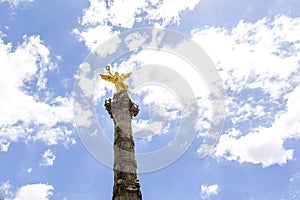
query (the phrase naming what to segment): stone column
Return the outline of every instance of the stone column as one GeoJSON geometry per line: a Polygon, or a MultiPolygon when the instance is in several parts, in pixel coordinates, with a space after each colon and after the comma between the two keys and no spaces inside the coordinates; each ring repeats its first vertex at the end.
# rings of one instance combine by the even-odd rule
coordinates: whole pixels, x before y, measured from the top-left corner
{"type": "Polygon", "coordinates": [[[139,110],[137,105],[134,104],[130,99],[126,90],[122,90],[114,95],[113,99],[106,100],[105,105],[106,109],[110,115],[114,122],[114,175],[113,200],[142,200],[142,195],[140,190],[140,186],[137,174],[137,165],[135,157],[134,142],[132,133],[131,120],[133,116],[136,116],[139,110]]]}

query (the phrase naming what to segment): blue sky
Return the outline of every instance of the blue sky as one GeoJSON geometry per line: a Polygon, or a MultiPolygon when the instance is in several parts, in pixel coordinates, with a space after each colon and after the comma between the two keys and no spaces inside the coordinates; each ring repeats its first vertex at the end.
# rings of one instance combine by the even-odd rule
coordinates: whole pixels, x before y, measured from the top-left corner
{"type": "MultiPolygon", "coordinates": [[[[214,101],[209,97],[210,87],[207,77],[196,76],[185,62],[165,52],[140,50],[121,56],[110,63],[113,70],[124,72],[139,70],[139,66],[153,65],[155,70],[166,72],[171,69],[180,74],[181,78],[171,75],[178,83],[188,83],[196,95],[199,108],[195,117],[198,121],[197,127],[186,129],[196,137],[189,143],[178,143],[178,148],[186,149],[181,156],[170,163],[165,163],[163,156],[153,160],[158,167],[139,174],[143,199],[194,199],[238,199],[260,200],[279,199],[300,199],[300,119],[299,114],[300,86],[300,2],[296,0],[243,1],[192,0],[182,3],[170,0],[128,1],[86,1],[0,0],[0,173],[0,195],[6,199],[23,200],[61,199],[76,200],[110,199],[112,195],[113,171],[95,153],[106,154],[106,149],[96,142],[95,150],[79,138],[83,133],[78,128],[83,121],[74,120],[74,106],[76,102],[76,85],[90,88],[88,79],[80,83],[86,71],[92,69],[94,74],[106,73],[100,63],[106,63],[103,57],[111,55],[119,49],[118,36],[130,36],[125,32],[144,27],[167,28],[182,34],[198,44],[209,56],[222,83],[225,93],[223,97],[226,115],[223,128],[217,135],[216,145],[205,146],[205,138],[211,138],[209,126],[216,121],[212,107],[214,101]],[[210,149],[209,156],[201,157],[201,149],[210,149]],[[109,48],[105,48],[104,42],[112,37],[109,48]],[[168,70],[160,66],[169,66],[168,70]]],[[[133,123],[137,153],[149,153],[169,144],[174,139],[183,119],[181,109],[185,106],[176,99],[179,94],[168,91],[168,82],[138,88],[134,74],[133,82],[130,86],[132,99],[141,106],[141,112],[133,123]]],[[[90,101],[104,136],[112,141],[113,124],[103,106],[104,99],[113,96],[113,86],[98,79],[92,88],[93,101],[90,101]]],[[[144,41],[140,34],[134,41],[144,41]]],[[[88,112],[82,112],[82,117],[90,116],[88,112]]],[[[138,166],[147,165],[138,161],[138,166]]]]}

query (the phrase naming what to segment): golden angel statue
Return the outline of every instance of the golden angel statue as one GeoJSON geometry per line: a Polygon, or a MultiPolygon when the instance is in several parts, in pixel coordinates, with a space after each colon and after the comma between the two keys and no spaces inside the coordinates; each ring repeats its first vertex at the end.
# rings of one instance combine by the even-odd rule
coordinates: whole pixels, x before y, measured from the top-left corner
{"type": "Polygon", "coordinates": [[[131,72],[126,74],[121,74],[120,76],[118,72],[113,73],[115,74],[113,75],[110,70],[110,66],[106,66],[106,70],[108,71],[109,75],[106,75],[100,74],[101,78],[107,81],[114,83],[116,88],[117,92],[120,92],[122,90],[128,90],[128,85],[126,85],[123,81],[131,75],[131,72]]]}

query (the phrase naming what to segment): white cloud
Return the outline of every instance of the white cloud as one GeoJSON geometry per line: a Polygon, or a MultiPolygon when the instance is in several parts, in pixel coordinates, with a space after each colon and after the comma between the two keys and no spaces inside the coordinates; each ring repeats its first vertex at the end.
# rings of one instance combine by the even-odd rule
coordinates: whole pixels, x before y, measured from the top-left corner
{"type": "MultiPolygon", "coordinates": [[[[176,53],[169,51],[169,52],[162,50],[157,50],[145,49],[136,54],[133,54],[128,61],[121,62],[120,65],[124,71],[125,67],[126,70],[131,71],[135,68],[137,64],[142,67],[147,66],[153,65],[158,67],[163,65],[167,69],[161,70],[161,74],[167,73],[169,68],[170,72],[174,71],[179,75],[187,82],[194,92],[196,97],[200,97],[209,95],[209,91],[207,86],[206,81],[202,76],[202,74],[195,69],[189,62],[176,54],[176,53]]],[[[177,80],[171,80],[167,80],[171,86],[175,87],[177,83],[182,83],[177,80]]],[[[154,98],[158,101],[164,101],[168,104],[170,104],[170,99],[164,100],[164,98],[159,98],[153,97],[152,102],[154,98]]],[[[136,81],[133,82],[133,88],[138,88],[141,86],[134,84],[136,81]]],[[[150,71],[148,75],[150,78],[153,74],[152,75],[150,71]]],[[[152,42],[156,43],[156,38],[154,38],[152,42]]],[[[181,87],[178,84],[177,87],[181,87]]],[[[149,95],[148,98],[152,98],[149,95]]],[[[172,104],[175,101],[171,101],[172,104]]],[[[166,85],[163,86],[166,87],[166,85]]]]}
{"type": "Polygon", "coordinates": [[[26,170],[29,175],[32,171],[33,169],[33,168],[29,168],[26,170]]]}
{"type": "Polygon", "coordinates": [[[237,160],[242,163],[245,162],[251,162],[257,164],[261,163],[265,167],[269,166],[276,163],[279,164],[286,164],[288,160],[293,159],[293,150],[290,149],[288,150],[284,148],[284,141],[287,139],[298,138],[300,137],[300,133],[299,129],[300,125],[300,118],[298,114],[300,112],[300,108],[296,102],[300,102],[300,86],[299,86],[286,96],[288,100],[287,103],[287,111],[283,113],[277,114],[273,123],[272,127],[265,127],[249,133],[246,135],[238,138],[230,133],[221,136],[220,141],[217,147],[216,152],[216,156],[224,156],[228,154],[227,159],[232,160],[237,160]]]}
{"type": "Polygon", "coordinates": [[[136,138],[142,139],[146,139],[147,141],[151,141],[153,136],[162,134],[162,130],[164,126],[163,121],[159,121],[141,120],[134,120],[132,125],[132,129],[136,138]]]}
{"type": "MultiPolygon", "coordinates": [[[[171,108],[178,109],[182,106],[180,106],[180,102],[177,96],[174,96],[177,94],[173,94],[171,88],[165,88],[165,86],[161,85],[155,85],[155,83],[148,86],[144,86],[134,92],[137,94],[147,93],[146,94],[143,99],[143,104],[148,105],[154,104],[157,105],[161,105],[160,110],[155,111],[157,113],[160,111],[160,114],[167,114],[165,109],[169,109],[171,108]],[[163,110],[161,109],[166,108],[163,110]]],[[[167,117],[173,117],[171,115],[167,117]]],[[[176,117],[173,116],[175,119],[176,117]]]]}
{"type": "Polygon", "coordinates": [[[52,150],[48,149],[49,150],[46,150],[42,156],[42,159],[40,163],[41,166],[53,166],[54,162],[56,158],[55,154],[52,150]]]}
{"type": "Polygon", "coordinates": [[[4,183],[0,185],[0,191],[2,191],[3,192],[5,196],[11,196],[12,194],[11,190],[10,192],[11,185],[9,181],[8,181],[4,182],[4,183]]]}
{"type": "Polygon", "coordinates": [[[299,53],[300,46],[299,39],[294,33],[300,31],[300,18],[291,18],[284,16],[276,16],[273,22],[265,18],[253,23],[248,23],[240,21],[238,25],[229,31],[223,28],[209,27],[202,30],[195,30],[192,32],[194,40],[200,44],[214,61],[218,69],[221,69],[220,73],[225,82],[226,86],[238,91],[246,87],[253,88],[260,87],[265,91],[270,93],[274,97],[278,97],[282,89],[289,86],[289,83],[283,83],[292,73],[297,71],[298,61],[300,56],[299,53]],[[248,80],[254,76],[256,80],[248,80]],[[273,82],[271,78],[275,78],[278,80],[273,82]]]}
{"type": "Polygon", "coordinates": [[[69,144],[74,144],[76,143],[75,139],[71,137],[72,133],[72,130],[70,130],[64,127],[52,127],[50,128],[46,128],[39,131],[37,133],[33,138],[34,141],[40,140],[41,141],[48,145],[56,145],[60,143],[66,146],[69,144]]]}
{"type": "Polygon", "coordinates": [[[256,164],[262,164],[263,167],[267,167],[273,164],[286,164],[287,160],[293,159],[293,150],[288,150],[284,149],[283,144],[283,139],[277,136],[275,132],[269,130],[271,129],[264,129],[257,132],[251,132],[246,135],[239,138],[235,138],[231,137],[226,134],[221,136],[219,143],[217,147],[215,155],[218,156],[223,156],[230,160],[236,160],[241,163],[246,162],[250,162],[256,164]]]}
{"type": "Polygon", "coordinates": [[[293,175],[289,180],[289,182],[293,182],[297,180],[300,180],[300,172],[298,172],[294,174],[293,175]]]}
{"type": "Polygon", "coordinates": [[[157,24],[154,26],[164,27],[170,24],[180,22],[180,16],[183,11],[189,10],[193,10],[200,0],[192,0],[187,2],[171,0],[161,0],[163,1],[151,0],[146,1],[132,0],[130,2],[123,0],[115,0],[107,3],[103,1],[95,0],[90,0],[90,6],[83,11],[83,15],[79,23],[83,26],[82,30],[78,29],[74,29],[74,33],[79,36],[80,40],[85,42],[86,46],[92,51],[103,42],[120,32],[112,29],[115,28],[123,28],[128,29],[133,28],[135,23],[139,23],[143,20],[151,24],[152,23],[157,24]]]}
{"type": "Polygon", "coordinates": [[[146,19],[148,19],[152,21],[159,22],[160,25],[164,27],[171,23],[179,23],[180,21],[180,15],[183,11],[188,10],[193,10],[195,7],[200,1],[200,0],[181,1],[171,0],[165,0],[161,1],[155,0],[149,0],[149,5],[145,8],[147,15],[146,14],[146,19]]]}
{"type": "Polygon", "coordinates": [[[78,127],[82,126],[87,127],[91,126],[91,121],[90,119],[92,118],[93,114],[90,110],[87,109],[82,107],[79,103],[75,101],[74,104],[74,111],[75,115],[76,125],[78,127]]]}
{"type": "MultiPolygon", "coordinates": [[[[0,140],[0,150],[6,152],[11,141],[27,140],[42,138],[40,137],[35,137],[36,132],[41,135],[42,132],[61,129],[64,134],[57,134],[56,141],[73,141],[70,137],[70,132],[64,130],[68,129],[64,124],[71,123],[73,118],[72,105],[72,101],[68,98],[54,95],[48,92],[46,86],[47,82],[46,73],[58,67],[51,62],[49,49],[44,45],[39,36],[23,36],[24,41],[14,48],[10,43],[5,44],[0,37],[0,88],[1,92],[0,97],[0,125],[1,129],[0,140]]],[[[49,141],[44,136],[43,140],[47,143],[55,144],[49,141]]],[[[49,140],[53,141],[53,135],[49,140]]]]}
{"type": "Polygon", "coordinates": [[[155,85],[151,84],[152,85],[142,87],[139,89],[135,90],[134,94],[142,95],[143,97],[141,104],[143,104],[148,111],[149,119],[145,120],[134,120],[132,126],[133,132],[135,133],[135,137],[144,139],[147,141],[151,141],[154,136],[165,134],[169,132],[168,130],[170,125],[169,123],[173,120],[179,119],[181,117],[179,113],[181,108],[179,100],[169,89],[159,85],[155,85]]]}
{"type": "Polygon", "coordinates": [[[80,64],[79,68],[81,73],[76,77],[78,81],[78,84],[79,88],[83,94],[84,97],[91,98],[94,96],[95,90],[94,92],[97,82],[97,80],[100,79],[99,73],[96,71],[91,71],[91,67],[89,63],[85,62],[81,64],[80,64]]]}
{"type": "Polygon", "coordinates": [[[115,51],[119,43],[115,42],[108,50],[104,49],[97,49],[98,46],[104,42],[112,37],[117,35],[119,33],[118,31],[114,31],[112,30],[112,26],[104,25],[106,26],[99,26],[92,28],[88,28],[80,33],[79,29],[74,29],[74,33],[79,36],[80,41],[84,41],[87,47],[93,52],[97,52],[100,56],[104,56],[109,54],[115,51]]]}
{"type": "Polygon", "coordinates": [[[284,164],[289,160],[293,159],[293,150],[284,148],[284,142],[289,139],[295,138],[299,138],[300,117],[295,113],[299,113],[299,106],[295,106],[300,99],[300,86],[296,87],[300,82],[299,70],[300,50],[300,40],[295,33],[300,31],[300,18],[292,18],[280,15],[271,20],[264,18],[254,23],[247,23],[242,21],[230,31],[223,28],[212,27],[208,27],[202,30],[196,30],[192,31],[193,37],[208,53],[215,63],[224,82],[225,87],[227,91],[227,112],[228,122],[231,126],[221,137],[216,149],[215,155],[219,157],[224,157],[229,160],[236,160],[242,163],[247,162],[256,164],[260,164],[265,167],[275,164],[284,164]]]}
{"type": "Polygon", "coordinates": [[[217,195],[219,191],[219,186],[217,184],[211,185],[204,184],[202,185],[201,186],[201,195],[202,199],[208,199],[210,196],[217,195]]]}
{"type": "Polygon", "coordinates": [[[144,35],[139,34],[141,33],[135,32],[133,33],[132,33],[125,38],[125,41],[130,51],[137,49],[141,47],[143,47],[143,45],[147,39],[147,37],[148,36],[144,35]]]}
{"type": "Polygon", "coordinates": [[[5,152],[7,152],[10,144],[11,143],[6,140],[2,139],[0,141],[0,153],[5,152]]]}
{"type": "Polygon", "coordinates": [[[289,178],[289,182],[285,185],[285,189],[284,189],[282,194],[281,197],[282,200],[290,200],[295,199],[293,200],[298,200],[300,196],[300,191],[299,187],[300,181],[300,172],[296,172],[289,178]]]}
{"type": "Polygon", "coordinates": [[[110,15],[108,20],[112,23],[113,26],[121,27],[126,28],[132,28],[136,20],[136,16],[142,13],[142,9],[147,5],[147,2],[145,1],[133,0],[129,2],[124,0],[113,0],[109,6],[110,15]]]}
{"type": "Polygon", "coordinates": [[[7,2],[11,4],[16,6],[17,5],[23,2],[32,2],[35,0],[0,0],[0,3],[7,2]]]}
{"type": "Polygon", "coordinates": [[[12,200],[28,200],[26,199],[35,200],[48,200],[53,194],[54,187],[51,185],[40,183],[38,184],[30,184],[22,186],[16,193],[15,198],[12,200]]]}
{"type": "MultiPolygon", "coordinates": [[[[112,40],[108,40],[110,41],[104,44],[106,45],[102,45],[101,48],[96,48],[95,51],[100,57],[106,57],[106,56],[111,54],[115,52],[119,45],[121,41],[119,37],[117,36],[115,36],[112,40]]],[[[97,47],[98,45],[99,44],[100,44],[98,41],[97,47]]],[[[96,44],[95,45],[96,47],[96,44]]]]}
{"type": "Polygon", "coordinates": [[[193,0],[186,2],[181,2],[173,0],[164,0],[160,1],[154,0],[143,1],[135,0],[128,2],[124,0],[117,0],[107,3],[103,1],[94,0],[90,0],[90,4],[89,8],[84,10],[83,16],[81,22],[82,25],[90,25],[94,26],[107,24],[108,20],[112,25],[112,26],[126,28],[132,28],[135,22],[139,22],[141,20],[139,16],[141,14],[145,15],[144,19],[151,21],[158,22],[162,25],[165,26],[171,23],[178,23],[180,20],[180,15],[183,11],[188,10],[193,10],[200,0],[193,0]]]}

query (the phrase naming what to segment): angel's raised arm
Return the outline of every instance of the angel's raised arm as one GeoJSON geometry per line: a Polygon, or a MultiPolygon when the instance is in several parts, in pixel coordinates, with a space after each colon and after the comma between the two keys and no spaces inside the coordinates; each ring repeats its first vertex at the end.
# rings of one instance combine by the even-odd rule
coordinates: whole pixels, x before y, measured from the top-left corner
{"type": "Polygon", "coordinates": [[[107,72],[108,70],[109,75],[113,76],[113,75],[110,70],[110,66],[108,64],[106,67],[107,72]]]}

